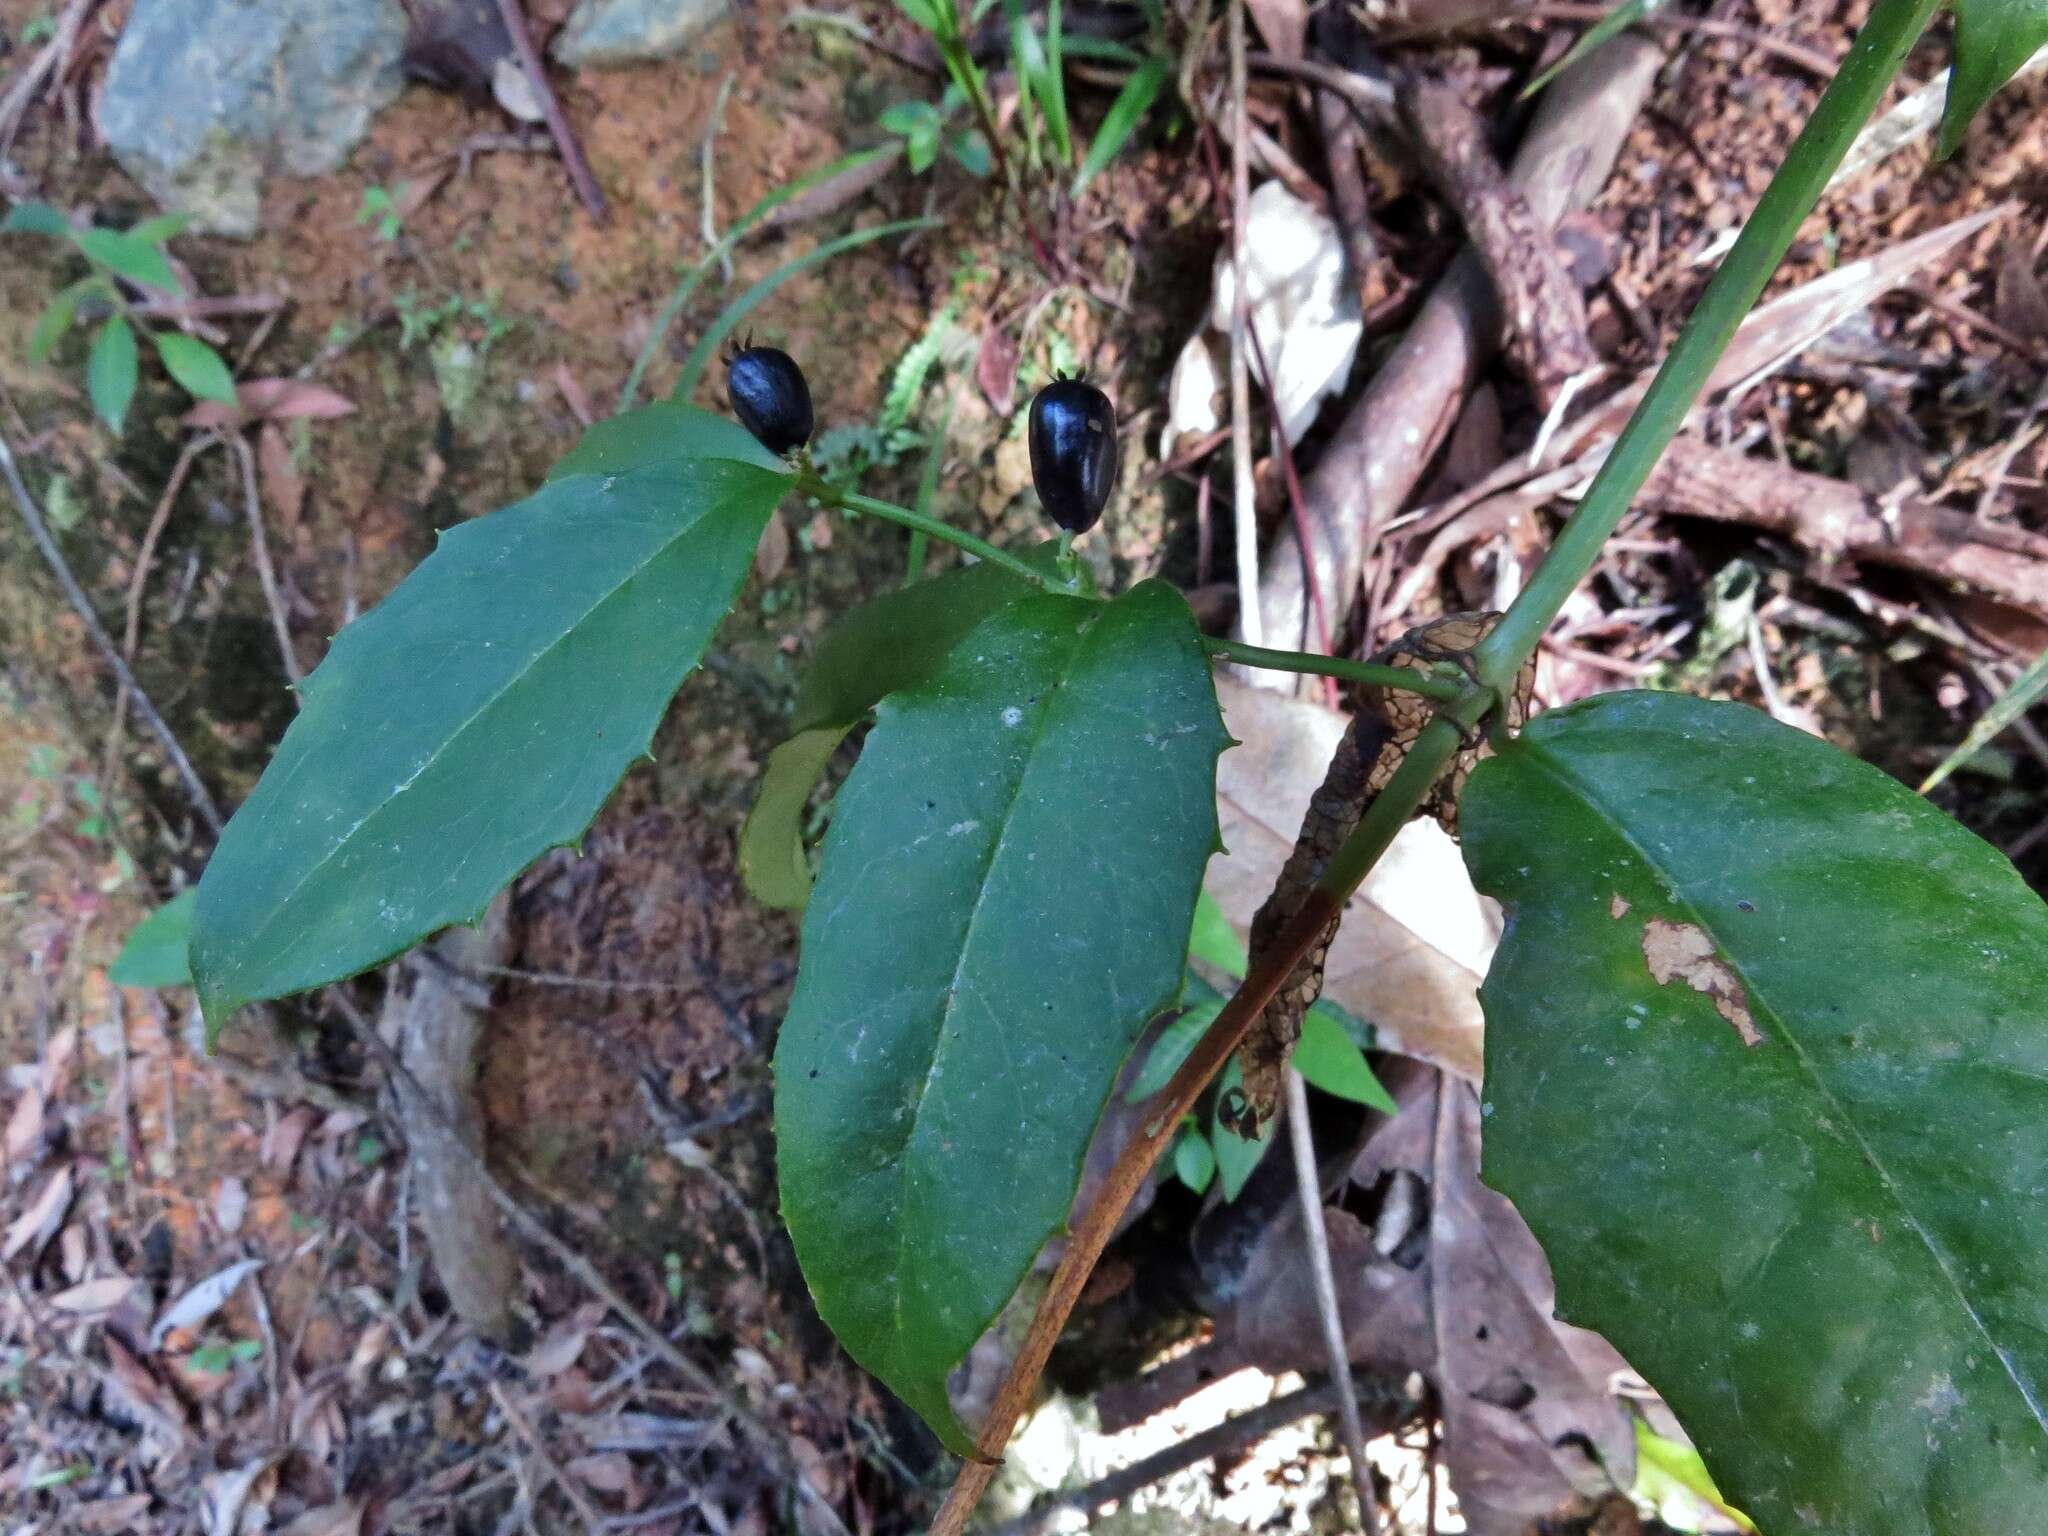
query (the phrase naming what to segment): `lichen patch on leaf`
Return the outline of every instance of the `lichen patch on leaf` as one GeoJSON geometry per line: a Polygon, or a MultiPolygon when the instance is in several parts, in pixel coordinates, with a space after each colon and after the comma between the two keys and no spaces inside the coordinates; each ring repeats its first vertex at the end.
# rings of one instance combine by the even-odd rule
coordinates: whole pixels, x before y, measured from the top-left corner
{"type": "Polygon", "coordinates": [[[1617,891],[1612,894],[1609,906],[1609,915],[1611,919],[1618,921],[1628,913],[1631,905],[1628,900],[1617,891]]]}
{"type": "Polygon", "coordinates": [[[1700,927],[1652,916],[1646,924],[1642,942],[1643,955],[1655,980],[1662,986],[1679,980],[1711,999],[1717,1011],[1734,1028],[1745,1046],[1754,1048],[1764,1042],[1749,1009],[1744,986],[1730,966],[1717,955],[1713,938],[1700,927]]]}

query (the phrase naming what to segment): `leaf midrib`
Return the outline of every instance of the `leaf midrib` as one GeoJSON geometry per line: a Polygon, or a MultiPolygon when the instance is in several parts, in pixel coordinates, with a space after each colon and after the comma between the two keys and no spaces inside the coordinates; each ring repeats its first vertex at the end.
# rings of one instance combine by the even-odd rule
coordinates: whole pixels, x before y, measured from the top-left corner
{"type": "Polygon", "coordinates": [[[1015,821],[1018,803],[1037,763],[1055,713],[1062,710],[1068,696],[1064,686],[1103,627],[1104,612],[1077,637],[1062,668],[1046,688],[1048,698],[1037,719],[999,827],[989,849],[977,886],[976,899],[959,941],[959,953],[934,1034],[932,1056],[897,1157],[898,1167],[898,1258],[894,1282],[893,1339],[900,1342],[905,1336],[905,1278],[910,1272],[910,1232],[906,1218],[911,1148],[916,1141],[933,1081],[945,1049],[945,1029],[953,1016],[964,966],[988,896],[990,878],[1015,821]]]}
{"type": "Polygon", "coordinates": [[[1945,1253],[1910,1206],[1889,1169],[1857,1120],[1834,1094],[1798,1037],[1788,1028],[1781,1013],[1696,904],[1681,891],[1675,879],[1630,830],[1599,794],[1540,742],[1525,734],[1516,745],[1527,753],[1529,764],[1579,799],[1615,837],[1628,846],[1661,881],[1669,898],[1705,933],[1714,939],[1717,952],[1742,978],[1749,1003],[1772,1027],[1772,1039],[1785,1046],[1827,1108],[1850,1132],[1860,1153],[1877,1175],[1880,1186],[1948,1284],[1963,1315],[1984,1340],[2038,1430],[2048,1439],[2048,1414],[1971,1301],[1945,1253]]]}
{"type": "MultiPolygon", "coordinates": [[[[252,945],[266,937],[309,882],[322,872],[366,827],[403,796],[483,716],[498,705],[543,660],[679,542],[700,527],[716,509],[709,503],[655,546],[618,581],[605,590],[529,658],[466,717],[392,793],[379,799],[274,903],[269,914],[248,937],[252,945]]],[[[637,471],[580,474],[549,485],[567,485],[579,480],[615,479],[655,471],[669,472],[676,461],[661,461],[637,471]]],[[[739,460],[718,460],[709,462],[741,464],[739,460]]]]}

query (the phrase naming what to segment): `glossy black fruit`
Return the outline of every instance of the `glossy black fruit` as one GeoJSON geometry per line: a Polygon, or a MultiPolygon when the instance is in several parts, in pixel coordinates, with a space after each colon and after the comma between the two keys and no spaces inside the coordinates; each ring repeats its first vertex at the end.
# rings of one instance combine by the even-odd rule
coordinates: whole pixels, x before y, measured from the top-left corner
{"type": "Polygon", "coordinates": [[[1079,535],[1096,524],[1115,485],[1119,453],[1114,409],[1104,392],[1083,380],[1061,378],[1039,391],[1030,406],[1027,436],[1034,483],[1044,508],[1062,528],[1079,535]]]}
{"type": "Polygon", "coordinates": [[[743,424],[772,454],[785,455],[809,442],[815,423],[808,385],[798,364],[786,353],[776,348],[750,345],[727,355],[728,393],[733,410],[743,424]]]}

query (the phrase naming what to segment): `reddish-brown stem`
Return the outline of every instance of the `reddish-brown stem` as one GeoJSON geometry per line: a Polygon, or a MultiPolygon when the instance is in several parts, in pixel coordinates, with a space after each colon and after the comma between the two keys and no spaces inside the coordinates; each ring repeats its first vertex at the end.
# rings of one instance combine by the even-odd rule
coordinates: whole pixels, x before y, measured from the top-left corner
{"type": "Polygon", "coordinates": [[[1030,1401],[1050,1353],[1122,1215],[1190,1109],[1276,993],[1341,910],[1341,904],[1320,889],[1313,889],[1298,914],[1287,924],[1152,1105],[1072,1235],[977,1438],[978,1459],[964,1463],[932,1527],[932,1536],[963,1536],[969,1519],[999,1465],[1002,1453],[1030,1401]]]}
{"type": "Polygon", "coordinates": [[[575,137],[548,80],[518,0],[497,0],[497,6],[519,63],[537,97],[546,125],[555,141],[575,190],[592,218],[601,225],[608,222],[608,204],[575,137]]]}

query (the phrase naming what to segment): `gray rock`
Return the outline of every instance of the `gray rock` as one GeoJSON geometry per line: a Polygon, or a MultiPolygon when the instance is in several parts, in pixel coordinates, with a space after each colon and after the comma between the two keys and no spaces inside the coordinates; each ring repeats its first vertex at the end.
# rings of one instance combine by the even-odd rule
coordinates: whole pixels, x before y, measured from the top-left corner
{"type": "Polygon", "coordinates": [[[676,54],[730,11],[730,0],[581,0],[552,49],[558,61],[572,67],[618,64],[660,58],[676,54]]]}
{"type": "Polygon", "coordinates": [[[337,168],[364,133],[372,113],[399,93],[406,19],[398,0],[139,0],[114,52],[99,109],[99,125],[118,163],[165,207],[191,213],[200,228],[246,238],[258,230],[262,177],[274,171],[314,176],[337,168]]]}

